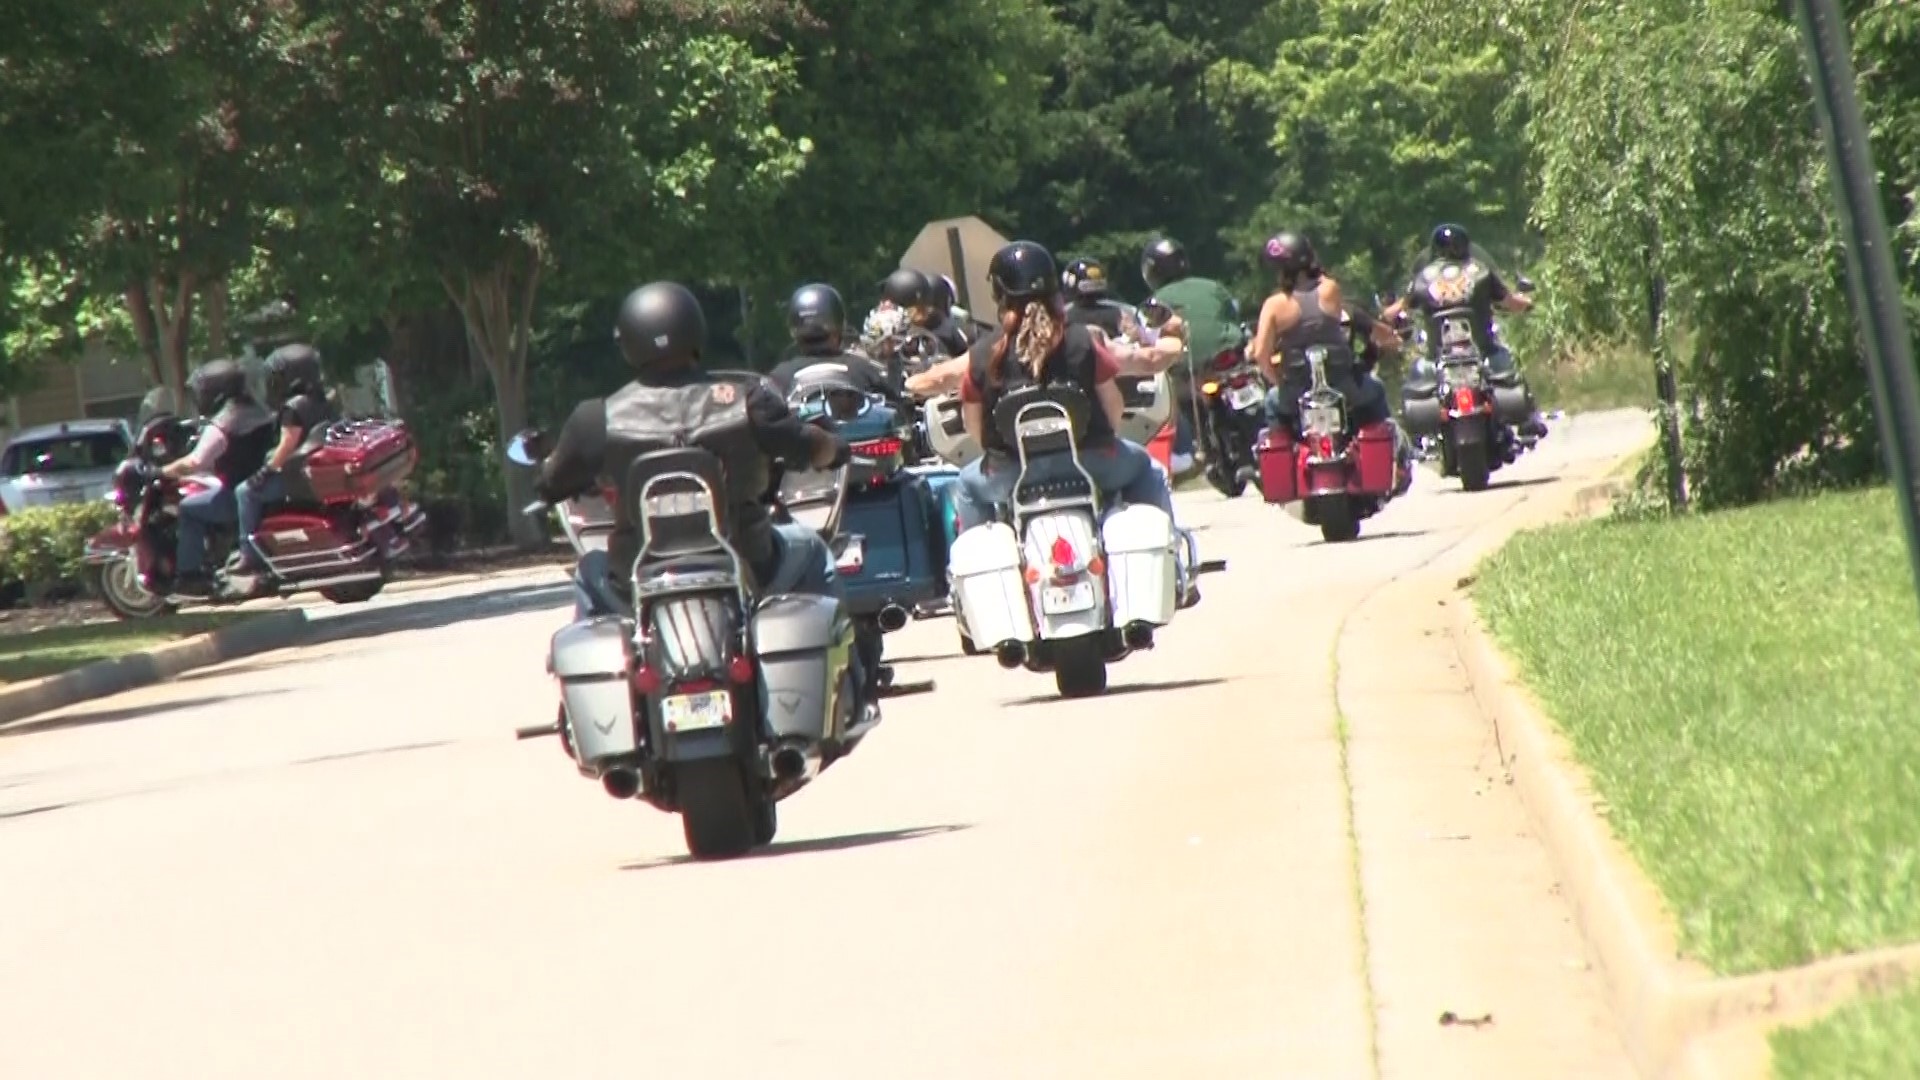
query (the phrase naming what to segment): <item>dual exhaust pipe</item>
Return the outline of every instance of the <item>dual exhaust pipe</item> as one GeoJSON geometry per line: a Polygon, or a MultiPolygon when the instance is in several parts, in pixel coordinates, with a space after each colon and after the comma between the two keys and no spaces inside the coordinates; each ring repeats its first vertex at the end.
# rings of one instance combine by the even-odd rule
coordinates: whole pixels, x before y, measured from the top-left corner
{"type": "Polygon", "coordinates": [[[909,612],[899,605],[889,604],[881,609],[877,615],[876,620],[879,627],[883,632],[888,633],[896,632],[906,626],[910,618],[909,612]]]}

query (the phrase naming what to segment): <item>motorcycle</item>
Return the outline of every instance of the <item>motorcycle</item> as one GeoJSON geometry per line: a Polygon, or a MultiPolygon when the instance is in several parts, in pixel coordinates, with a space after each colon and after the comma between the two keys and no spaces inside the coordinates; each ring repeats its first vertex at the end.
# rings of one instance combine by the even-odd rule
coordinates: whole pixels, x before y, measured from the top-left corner
{"type": "MultiPolygon", "coordinates": [[[[880,722],[878,704],[857,688],[851,661],[857,629],[840,600],[790,592],[807,568],[799,550],[789,547],[775,575],[757,583],[725,535],[724,473],[717,457],[695,446],[645,453],[630,464],[624,486],[641,548],[629,568],[630,602],[607,586],[613,571],[603,550],[584,553],[574,573],[580,617],[552,635],[547,668],[560,682],[561,704],[554,724],[518,731],[521,739],[556,733],[580,772],[617,800],[637,798],[664,812],[680,814],[687,850],[698,859],[735,857],[772,841],[777,830],[777,806],[855,748],[880,722]]],[[[827,474],[817,517],[804,505],[789,510],[831,540],[838,537],[848,469],[827,474]]],[[[507,458],[526,468],[537,462],[538,434],[524,433],[509,444],[507,458]]],[[[536,501],[525,512],[544,515],[552,508],[536,501]]]]}
{"type": "MultiPolygon", "coordinates": [[[[1431,375],[1424,378],[1410,375],[1402,390],[1402,417],[1409,435],[1437,449],[1443,477],[1459,477],[1464,491],[1477,492],[1488,488],[1491,473],[1512,462],[1537,443],[1537,438],[1520,436],[1518,429],[1532,414],[1527,394],[1516,373],[1495,375],[1474,338],[1472,309],[1464,306],[1437,310],[1431,320],[1440,337],[1431,375]]],[[[1516,283],[1515,292],[1531,293],[1534,284],[1521,276],[1516,283]]],[[[1427,352],[1427,333],[1423,329],[1413,335],[1423,355],[1427,352]]]]}
{"type": "MultiPolygon", "coordinates": [[[[1311,346],[1305,350],[1310,386],[1299,398],[1298,433],[1283,424],[1263,428],[1258,445],[1263,496],[1270,505],[1303,502],[1303,521],[1319,528],[1326,543],[1345,542],[1358,538],[1361,521],[1380,511],[1411,478],[1400,473],[1392,421],[1384,419],[1349,433],[1347,397],[1334,387],[1328,366],[1337,360],[1325,346],[1311,346]]],[[[1338,379],[1351,386],[1351,377],[1338,379]]]]}
{"type": "MultiPolygon", "coordinates": [[[[1003,668],[1052,673],[1063,697],[1088,697],[1106,691],[1109,665],[1154,645],[1156,631],[1173,620],[1184,572],[1201,572],[1192,535],[1176,530],[1168,514],[1153,506],[1110,507],[1081,463],[1079,444],[1094,405],[1086,395],[1071,387],[1026,387],[1006,395],[991,419],[1017,453],[1019,472],[1010,501],[999,519],[966,530],[955,541],[950,562],[958,617],[967,638],[987,645],[1003,668]],[[1033,459],[1064,454],[1077,474],[1055,481],[1028,480],[1033,459]]],[[[1224,569],[1224,561],[1204,569],[1224,569]]]]}
{"type": "MultiPolygon", "coordinates": [[[[258,575],[238,574],[239,538],[233,524],[209,529],[206,558],[216,569],[211,603],[235,603],[266,596],[316,591],[333,603],[362,603],[382,591],[391,567],[426,524],[426,516],[397,489],[418,464],[418,451],[405,424],[396,420],[336,421],[326,428],[317,446],[286,468],[288,499],[267,513],[252,541],[266,563],[258,575]]],[[[162,477],[161,468],[187,453],[201,422],[160,415],[146,422],[129,458],[118,467],[108,500],[121,510],[120,520],[86,541],[82,562],[104,604],[120,619],[142,619],[170,612],[181,500],[219,488],[221,481],[211,476],[162,477]]]]}
{"type": "Polygon", "coordinates": [[[1239,498],[1249,483],[1259,478],[1259,462],[1253,450],[1265,421],[1266,380],[1246,356],[1244,340],[1240,346],[1223,351],[1213,358],[1198,388],[1202,399],[1200,433],[1206,453],[1203,473],[1210,485],[1227,498],[1239,498]]]}

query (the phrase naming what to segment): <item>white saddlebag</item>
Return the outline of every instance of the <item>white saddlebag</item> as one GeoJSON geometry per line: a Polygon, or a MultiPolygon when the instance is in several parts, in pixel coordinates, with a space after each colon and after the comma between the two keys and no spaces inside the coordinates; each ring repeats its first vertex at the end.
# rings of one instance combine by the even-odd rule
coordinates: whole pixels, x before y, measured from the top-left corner
{"type": "Polygon", "coordinates": [[[1171,623],[1176,607],[1177,542],[1171,518],[1158,508],[1144,505],[1130,505],[1108,515],[1101,528],[1108,564],[1108,583],[1114,626],[1122,628],[1137,622],[1160,626],[1171,623]]]}
{"type": "Polygon", "coordinates": [[[1009,640],[1027,644],[1035,640],[1017,537],[1011,527],[1000,523],[986,523],[964,530],[951,545],[949,569],[953,595],[963,615],[969,636],[976,646],[986,651],[1009,640]]]}

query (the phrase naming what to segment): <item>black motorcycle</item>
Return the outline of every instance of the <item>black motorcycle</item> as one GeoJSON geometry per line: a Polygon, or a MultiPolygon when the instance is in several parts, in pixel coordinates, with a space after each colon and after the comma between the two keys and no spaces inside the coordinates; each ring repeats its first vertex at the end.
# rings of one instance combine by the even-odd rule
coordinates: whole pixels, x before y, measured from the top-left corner
{"type": "Polygon", "coordinates": [[[1265,425],[1266,380],[1246,354],[1244,342],[1215,356],[1198,380],[1200,443],[1205,452],[1203,473],[1209,484],[1227,498],[1236,498],[1259,477],[1258,459],[1254,448],[1265,425]]]}

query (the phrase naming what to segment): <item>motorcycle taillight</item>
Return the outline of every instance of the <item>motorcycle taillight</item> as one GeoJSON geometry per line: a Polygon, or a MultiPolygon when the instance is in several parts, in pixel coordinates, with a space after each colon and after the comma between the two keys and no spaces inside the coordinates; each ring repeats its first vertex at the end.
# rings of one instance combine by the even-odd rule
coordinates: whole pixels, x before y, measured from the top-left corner
{"type": "Polygon", "coordinates": [[[1457,410],[1465,412],[1473,411],[1476,406],[1474,391],[1470,388],[1464,387],[1454,390],[1454,405],[1457,410]]]}
{"type": "Polygon", "coordinates": [[[1239,349],[1235,348],[1222,351],[1213,358],[1212,365],[1213,369],[1219,371],[1226,371],[1238,365],[1241,361],[1241,354],[1239,349]]]}

